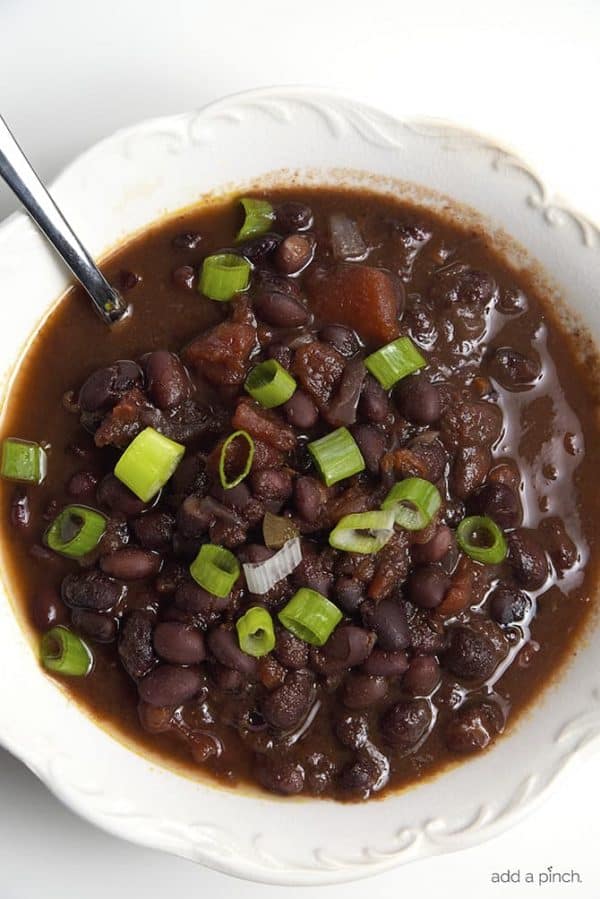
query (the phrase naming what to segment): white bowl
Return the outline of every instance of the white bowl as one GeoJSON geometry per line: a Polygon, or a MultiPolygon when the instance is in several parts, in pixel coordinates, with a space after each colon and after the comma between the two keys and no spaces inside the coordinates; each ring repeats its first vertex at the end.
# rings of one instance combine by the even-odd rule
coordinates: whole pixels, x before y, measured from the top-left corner
{"type": "MultiPolygon", "coordinates": [[[[42,671],[5,595],[0,600],[0,740],[72,808],[104,829],[138,843],[159,848],[247,879],[283,884],[322,884],[364,877],[407,861],[473,845],[502,830],[538,802],[565,765],[600,736],[600,627],[590,626],[585,645],[559,679],[494,749],[418,786],[367,804],[343,805],[327,801],[288,801],[220,789],[210,783],[194,782],[141,757],[97,726],[42,671]]],[[[477,135],[438,123],[395,120],[379,112],[315,89],[276,88],[235,96],[196,112],[145,122],[106,139],[79,158],[56,180],[52,192],[96,258],[129,234],[208,193],[219,193],[257,180],[363,184],[383,192],[394,191],[441,209],[443,194],[480,212],[487,227],[512,256],[520,252],[498,229],[508,232],[540,264],[597,340],[600,336],[600,307],[593,300],[600,282],[600,234],[593,224],[554,202],[538,178],[508,151],[477,135]]],[[[0,227],[0,294],[4,299],[0,349],[10,371],[32,332],[67,285],[70,278],[27,219],[19,213],[0,227]]],[[[464,217],[479,220],[475,214],[463,209],[464,217]]]]}

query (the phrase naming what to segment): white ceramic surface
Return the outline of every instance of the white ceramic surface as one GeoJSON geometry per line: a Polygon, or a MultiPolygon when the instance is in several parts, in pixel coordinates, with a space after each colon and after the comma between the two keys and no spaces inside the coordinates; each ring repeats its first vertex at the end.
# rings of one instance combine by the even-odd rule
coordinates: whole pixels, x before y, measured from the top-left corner
{"type": "MultiPolygon", "coordinates": [[[[0,739],[69,805],[108,830],[145,845],[156,846],[239,876],[276,883],[325,883],[361,877],[412,859],[474,844],[504,827],[537,801],[572,756],[598,741],[600,733],[600,681],[596,661],[600,640],[598,628],[557,685],[550,690],[521,724],[490,752],[430,782],[384,800],[350,807],[328,802],[293,802],[247,796],[191,781],[142,760],[99,729],[43,675],[7,603],[0,604],[0,739]],[[17,695],[10,687],[17,677],[22,687],[17,695]]],[[[208,192],[245,184],[276,169],[297,173],[298,180],[361,180],[338,169],[361,170],[379,178],[370,185],[389,190],[393,178],[412,182],[478,209],[494,228],[503,228],[539,260],[596,337],[600,337],[600,309],[590,301],[600,280],[600,233],[583,218],[556,205],[534,174],[508,152],[475,135],[435,123],[400,121],[320,91],[276,89],[236,96],[195,113],[145,123],[117,134],[82,156],[55,182],[54,194],[97,257],[128,233],[208,192]]],[[[3,295],[20,296],[19,317],[3,321],[0,343],[2,359],[11,360],[68,280],[28,221],[17,215],[0,229],[0,285],[3,295]],[[28,271],[27,286],[20,284],[23,267],[28,271]]],[[[420,198],[439,205],[430,195],[419,192],[420,198]]]]}

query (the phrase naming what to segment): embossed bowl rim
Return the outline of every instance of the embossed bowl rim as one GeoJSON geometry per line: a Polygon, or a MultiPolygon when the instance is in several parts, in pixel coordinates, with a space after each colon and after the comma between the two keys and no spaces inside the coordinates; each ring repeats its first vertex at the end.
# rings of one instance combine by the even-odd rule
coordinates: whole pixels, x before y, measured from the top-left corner
{"type": "MultiPolygon", "coordinates": [[[[282,884],[322,884],[360,878],[408,861],[473,845],[501,831],[540,801],[564,766],[597,743],[600,732],[600,678],[595,661],[600,651],[600,629],[590,624],[582,650],[529,713],[490,751],[413,788],[378,801],[348,806],[325,801],[288,801],[254,795],[188,779],[136,753],[95,724],[39,668],[24,628],[17,621],[5,584],[0,609],[0,740],[64,802],[100,827],[134,842],[162,849],[245,879],[282,884]]],[[[341,183],[398,193],[439,209],[452,197],[465,220],[484,225],[508,254],[524,263],[536,259],[544,269],[549,288],[568,298],[570,317],[583,321],[595,339],[600,338],[600,307],[592,301],[600,281],[600,236],[596,227],[556,198],[524,162],[492,140],[438,121],[401,120],[318,88],[276,87],[229,97],[199,111],[143,122],[105,139],[77,159],[54,181],[53,193],[95,256],[101,256],[125,237],[164,215],[212,193],[217,194],[256,182],[341,183]]],[[[17,359],[70,279],[25,216],[16,213],[0,227],[0,289],[20,315],[4,313],[0,341],[7,388],[17,359]]]]}

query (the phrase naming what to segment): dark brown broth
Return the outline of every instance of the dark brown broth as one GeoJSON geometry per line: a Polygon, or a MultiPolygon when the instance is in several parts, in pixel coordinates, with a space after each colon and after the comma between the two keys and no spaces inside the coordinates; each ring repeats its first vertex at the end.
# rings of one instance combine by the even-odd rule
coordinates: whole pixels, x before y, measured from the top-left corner
{"type": "MultiPolygon", "coordinates": [[[[309,202],[319,223],[325,222],[329,212],[343,209],[369,231],[370,263],[390,266],[390,219],[417,219],[429,223],[435,232],[409,284],[409,293],[424,292],[432,267],[459,260],[493,273],[501,291],[518,290],[526,300],[528,310],[518,315],[493,314],[494,341],[523,350],[533,342],[541,356],[547,376],[542,389],[502,395],[506,429],[494,456],[517,458],[521,472],[526,526],[535,527],[542,515],[559,514],[579,548],[581,559],[575,570],[553,584],[537,602],[537,611],[529,626],[513,627],[517,644],[510,657],[516,659],[492,688],[510,713],[510,725],[558,671],[564,660],[576,651],[578,637],[590,610],[597,581],[598,517],[594,499],[600,460],[600,443],[586,371],[578,364],[572,341],[528,275],[514,271],[488,246],[484,236],[396,201],[362,193],[309,190],[270,192],[268,196],[309,202]],[[574,455],[566,449],[565,432],[573,434],[574,455]],[[517,652],[530,639],[526,656],[517,652]]],[[[118,284],[123,270],[135,272],[143,280],[127,295],[134,307],[131,319],[110,332],[94,315],[89,302],[78,288],[68,292],[40,331],[22,363],[4,415],[3,434],[43,442],[50,446],[48,477],[42,486],[30,491],[32,518],[38,521],[52,499],[60,506],[70,500],[63,487],[72,473],[91,468],[100,476],[113,468],[117,455],[109,451],[81,459],[68,449],[73,444],[93,446],[91,437],[83,438],[78,419],[62,407],[64,391],[78,388],[90,372],[121,357],[135,359],[155,348],[179,350],[198,333],[222,317],[222,306],[173,286],[171,271],[181,264],[198,264],[205,255],[228,245],[239,224],[237,210],[228,205],[193,210],[155,226],[113,254],[102,267],[110,281],[118,284]],[[205,236],[195,251],[173,250],[172,237],[196,229],[205,236]]],[[[139,727],[136,688],[119,665],[113,646],[94,645],[96,664],[91,677],[60,682],[94,717],[148,752],[157,753],[168,763],[178,762],[190,775],[201,776],[205,769],[191,761],[186,743],[171,735],[148,735],[139,727]]],[[[39,527],[20,532],[6,524],[14,486],[3,481],[0,490],[4,520],[3,539],[10,582],[20,609],[29,618],[32,598],[48,581],[49,566],[31,557],[30,548],[40,540],[39,527]]],[[[441,727],[436,726],[426,742],[410,755],[394,757],[391,782],[396,788],[435,771],[456,758],[444,746],[441,727]]],[[[227,737],[227,754],[205,767],[222,781],[251,781],[248,753],[232,728],[217,727],[227,737]]],[[[351,753],[341,748],[331,731],[326,708],[321,709],[312,727],[311,740],[323,750],[349,760],[351,753]]],[[[446,677],[436,696],[442,724],[455,698],[452,678],[446,677]]],[[[51,563],[56,586],[73,565],[57,558],[51,563]]],[[[129,606],[145,603],[144,586],[130,585],[129,606]]],[[[324,706],[340,703],[333,694],[323,700],[324,706]]],[[[385,701],[389,705],[400,691],[393,687],[385,701]]]]}

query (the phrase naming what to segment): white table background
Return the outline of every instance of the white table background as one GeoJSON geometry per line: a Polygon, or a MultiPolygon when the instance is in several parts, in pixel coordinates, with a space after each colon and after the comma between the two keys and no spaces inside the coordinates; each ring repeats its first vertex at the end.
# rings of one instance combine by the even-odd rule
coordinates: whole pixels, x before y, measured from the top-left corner
{"type": "MultiPolygon", "coordinates": [[[[240,0],[209,2],[199,0],[0,0],[0,107],[44,179],[52,178],[71,157],[117,128],[143,118],[194,108],[230,92],[277,83],[322,84],[399,114],[431,115],[460,122],[503,140],[532,162],[549,187],[600,221],[599,111],[600,59],[600,0],[410,0],[240,0]]],[[[239,882],[187,862],[116,841],[70,813],[17,761],[0,750],[0,899],[162,899],[166,891],[173,897],[206,896],[240,899],[272,899],[284,890],[239,882]]],[[[325,899],[357,899],[367,891],[379,897],[426,895],[472,899],[485,897],[572,896],[600,899],[599,807],[600,761],[598,755],[572,767],[548,801],[510,832],[482,846],[415,865],[351,885],[321,888],[325,899]],[[583,883],[570,886],[493,885],[492,873],[508,869],[539,872],[551,864],[554,870],[578,870],[583,883]]],[[[0,186],[0,219],[15,209],[13,198],[0,186]]],[[[308,899],[308,889],[289,888],[290,899],[308,899]]]]}

